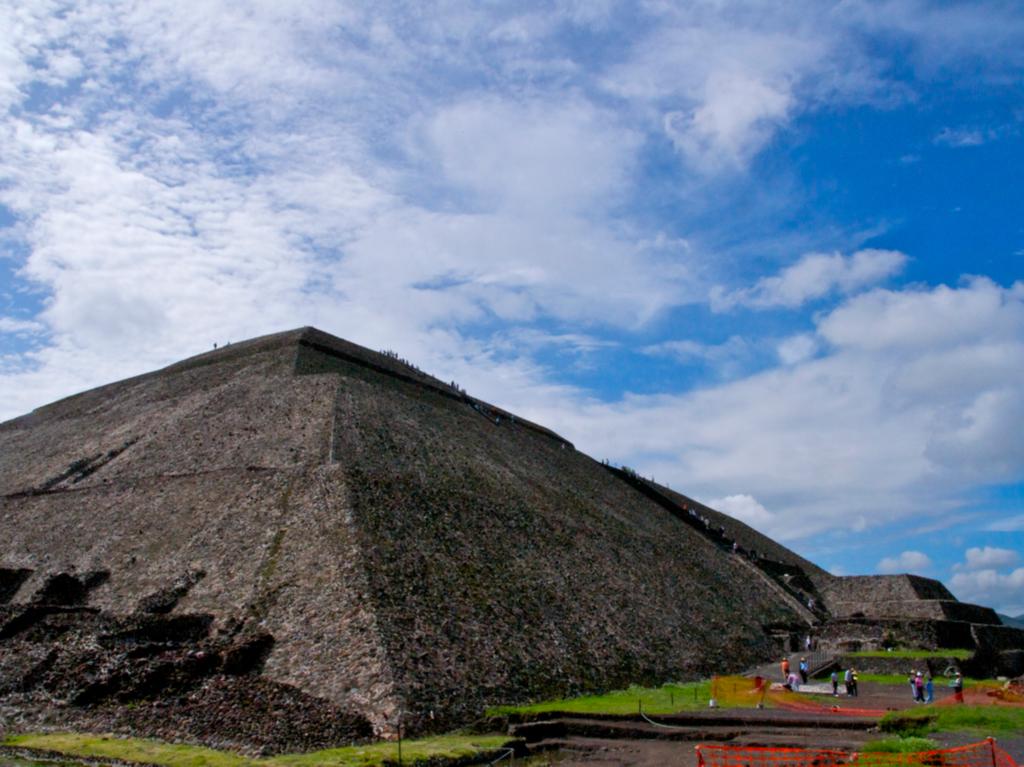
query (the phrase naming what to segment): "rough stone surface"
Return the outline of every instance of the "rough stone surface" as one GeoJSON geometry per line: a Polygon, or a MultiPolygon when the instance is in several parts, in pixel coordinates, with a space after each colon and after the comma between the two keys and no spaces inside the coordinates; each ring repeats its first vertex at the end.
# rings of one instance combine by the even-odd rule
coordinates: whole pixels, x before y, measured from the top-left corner
{"type": "MultiPolygon", "coordinates": [[[[886,602],[925,600],[942,600],[955,601],[955,598],[941,582],[918,576],[905,574],[901,575],[857,576],[847,576],[832,578],[823,587],[824,593],[830,604],[853,606],[859,603],[886,602]]],[[[838,618],[843,614],[835,610],[838,618]]]]}
{"type": "Polygon", "coordinates": [[[371,724],[362,714],[258,676],[274,643],[272,637],[243,624],[213,633],[211,615],[183,614],[172,616],[116,616],[92,608],[36,604],[0,609],[0,716],[6,707],[16,711],[21,726],[68,725],[103,731],[150,735],[172,740],[185,736],[211,744],[251,750],[309,750],[364,739],[372,734],[371,724]]]}
{"type": "Polygon", "coordinates": [[[830,602],[829,607],[834,615],[846,617],[863,617],[883,619],[894,618],[917,618],[937,620],[953,620],[981,624],[999,625],[999,620],[994,610],[990,608],[944,599],[890,600],[880,599],[875,601],[841,602],[830,602]]]}
{"type": "MultiPolygon", "coordinates": [[[[0,559],[11,630],[0,642],[0,669],[9,695],[50,697],[66,710],[99,708],[139,695],[119,679],[138,676],[137,662],[103,647],[95,622],[205,620],[204,634],[180,638],[181,663],[191,670],[196,653],[221,659],[178,694],[178,665],[150,674],[147,689],[190,714],[167,718],[198,738],[214,739],[185,702],[230,667],[228,649],[208,646],[215,638],[250,633],[273,638],[249,676],[364,716],[380,734],[394,731],[400,716],[408,730],[440,729],[473,719],[485,705],[740,669],[774,652],[767,625],[799,623],[805,618],[766,581],[751,581],[748,565],[722,554],[714,544],[550,431],[493,407],[395,360],[306,329],[237,345],[55,403],[0,426],[0,559]],[[42,619],[53,636],[16,628],[31,608],[55,608],[42,619]],[[79,654],[53,650],[71,635],[79,654]]],[[[135,726],[150,730],[158,719],[137,714],[135,726]]]]}

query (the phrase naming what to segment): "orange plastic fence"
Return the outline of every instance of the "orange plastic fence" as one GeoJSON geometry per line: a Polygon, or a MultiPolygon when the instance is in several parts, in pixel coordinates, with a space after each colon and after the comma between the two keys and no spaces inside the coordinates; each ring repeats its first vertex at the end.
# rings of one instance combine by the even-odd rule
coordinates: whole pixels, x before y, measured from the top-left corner
{"type": "Polygon", "coordinates": [[[994,740],[990,738],[964,747],[912,753],[856,752],[809,749],[755,747],[703,744],[696,746],[699,767],[955,767],[1017,767],[1012,757],[997,746],[994,740]]]}
{"type": "Polygon", "coordinates": [[[770,685],[768,680],[760,677],[750,678],[739,676],[716,676],[712,678],[711,697],[721,706],[729,708],[734,707],[746,708],[764,706],[770,685]]]}
{"type": "Polygon", "coordinates": [[[787,690],[772,687],[768,680],[760,677],[750,678],[739,676],[714,677],[712,681],[712,696],[721,707],[772,707],[814,713],[828,713],[849,716],[868,716],[873,717],[885,715],[886,710],[861,707],[850,704],[857,699],[843,698],[841,703],[833,699],[825,701],[787,690]]]}
{"type": "Polygon", "coordinates": [[[980,706],[989,705],[1012,706],[1017,707],[1024,706],[1024,694],[1020,693],[1020,688],[1013,688],[969,687],[963,690],[959,698],[954,694],[945,697],[936,702],[936,705],[954,705],[962,703],[967,705],[980,706]]]}

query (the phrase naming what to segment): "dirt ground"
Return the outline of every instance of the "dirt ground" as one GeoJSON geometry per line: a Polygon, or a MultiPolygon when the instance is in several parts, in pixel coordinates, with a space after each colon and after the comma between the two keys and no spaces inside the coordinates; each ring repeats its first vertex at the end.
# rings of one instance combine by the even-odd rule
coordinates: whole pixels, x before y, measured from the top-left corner
{"type": "MultiPolygon", "coordinates": [[[[673,734],[680,739],[637,738],[631,739],[567,736],[557,750],[514,762],[518,766],[540,767],[545,764],[566,767],[697,767],[696,743],[715,743],[714,731],[719,728],[724,735],[720,741],[736,745],[779,746],[809,748],[835,748],[854,751],[866,742],[881,737],[877,731],[866,729],[854,730],[829,726],[846,716],[822,713],[813,727],[780,727],[781,723],[794,717],[794,712],[776,709],[757,711],[757,721],[745,726],[739,734],[729,728],[703,727],[700,740],[681,739],[687,737],[681,732],[673,734]]],[[[897,710],[915,707],[910,691],[898,686],[861,683],[858,697],[853,699],[841,694],[838,699],[828,694],[810,696],[828,705],[835,704],[843,708],[855,708],[897,710]]],[[[951,747],[977,742],[982,736],[963,733],[939,733],[928,736],[945,746],[951,747]]],[[[1024,765],[1024,733],[1017,737],[998,738],[999,746],[1009,753],[1018,764],[1024,765]]],[[[937,703],[952,694],[950,690],[944,688],[935,690],[937,703]]]]}

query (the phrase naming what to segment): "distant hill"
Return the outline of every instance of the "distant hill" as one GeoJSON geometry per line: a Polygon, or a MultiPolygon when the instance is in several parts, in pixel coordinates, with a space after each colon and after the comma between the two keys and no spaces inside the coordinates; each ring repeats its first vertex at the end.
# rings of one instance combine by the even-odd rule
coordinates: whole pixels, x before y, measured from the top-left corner
{"type": "Polygon", "coordinates": [[[997,613],[1004,625],[1020,628],[1024,628],[1024,614],[1013,617],[1001,613],[997,613]]]}

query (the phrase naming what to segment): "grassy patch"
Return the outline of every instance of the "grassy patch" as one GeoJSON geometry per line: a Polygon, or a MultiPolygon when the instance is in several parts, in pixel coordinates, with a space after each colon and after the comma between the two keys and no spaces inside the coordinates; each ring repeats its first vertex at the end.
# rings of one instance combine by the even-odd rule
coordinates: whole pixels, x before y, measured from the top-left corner
{"type": "Polygon", "coordinates": [[[69,733],[31,734],[9,736],[2,745],[54,751],[71,756],[102,759],[106,758],[164,765],[168,767],[246,767],[256,762],[233,753],[196,746],[166,743],[147,739],[123,739],[108,735],[92,735],[69,733]]]}
{"type": "Polygon", "coordinates": [[[844,657],[857,658],[889,658],[912,659],[945,658],[954,658],[960,660],[967,660],[973,656],[974,651],[969,649],[927,650],[896,649],[889,651],[884,650],[863,651],[844,653],[844,657]]]}
{"type": "MultiPolygon", "coordinates": [[[[905,685],[909,686],[907,674],[877,674],[863,673],[858,671],[857,675],[859,682],[869,682],[892,685],[905,685]]],[[[1002,683],[995,680],[988,680],[969,678],[965,678],[965,686],[972,687],[995,688],[1000,687],[1002,683]]],[[[934,685],[936,689],[947,687],[950,681],[946,678],[937,675],[934,679],[934,685]]]]}
{"type": "Polygon", "coordinates": [[[867,752],[894,753],[910,753],[935,750],[941,748],[937,742],[928,738],[911,736],[912,737],[897,737],[883,739],[866,743],[861,750],[867,752]]]}
{"type": "Polygon", "coordinates": [[[657,688],[632,687],[599,695],[590,695],[518,706],[501,706],[488,709],[488,715],[494,716],[515,713],[524,714],[558,712],[600,714],[634,714],[642,706],[643,712],[651,714],[667,714],[679,711],[700,709],[708,706],[711,690],[710,679],[698,682],[679,684],[667,684],[657,688]]]}
{"type": "Polygon", "coordinates": [[[981,736],[1024,732],[1024,708],[1016,708],[996,706],[976,706],[956,705],[935,707],[888,713],[881,721],[880,726],[883,731],[905,735],[922,735],[928,732],[951,731],[966,731],[976,733],[981,736]]]}
{"type": "MultiPolygon", "coordinates": [[[[266,760],[269,764],[284,767],[375,767],[387,761],[397,763],[397,743],[387,742],[360,746],[355,746],[294,755],[283,755],[266,760]]],[[[402,742],[403,763],[410,764],[436,757],[456,758],[499,749],[511,739],[506,735],[445,735],[402,742]]]]}
{"type": "MultiPolygon", "coordinates": [[[[857,672],[857,677],[860,682],[870,682],[879,684],[896,685],[908,685],[908,679],[906,674],[877,674],[857,672]]],[[[934,685],[939,686],[942,682],[942,678],[937,678],[934,685]]]]}
{"type": "MultiPolygon", "coordinates": [[[[65,733],[61,734],[32,734],[11,736],[3,741],[3,745],[52,751],[75,757],[108,759],[155,764],[167,767],[378,767],[386,762],[397,762],[398,743],[387,742],[325,750],[301,754],[292,754],[262,759],[252,759],[230,752],[189,745],[171,744],[153,740],[65,733]]],[[[499,749],[510,740],[506,735],[461,735],[457,734],[403,741],[402,746],[403,763],[411,764],[437,757],[457,758],[499,749]]]]}

